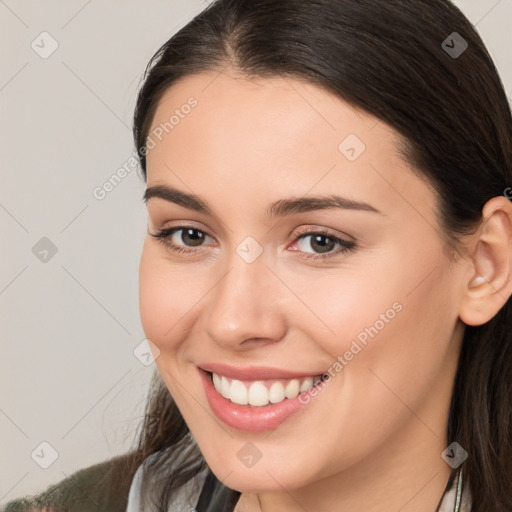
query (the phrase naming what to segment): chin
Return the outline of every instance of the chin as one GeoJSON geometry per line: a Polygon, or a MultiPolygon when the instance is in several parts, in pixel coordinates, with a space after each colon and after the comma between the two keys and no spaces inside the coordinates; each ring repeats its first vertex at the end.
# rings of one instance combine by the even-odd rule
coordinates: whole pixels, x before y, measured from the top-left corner
{"type": "Polygon", "coordinates": [[[263,492],[282,492],[283,488],[290,491],[306,486],[316,478],[310,473],[306,474],[297,464],[289,465],[288,461],[284,461],[284,468],[282,459],[274,461],[270,460],[264,461],[264,456],[251,467],[247,467],[235,457],[232,464],[227,462],[232,456],[207,454],[205,459],[215,476],[228,487],[237,491],[250,493],[263,492]]]}

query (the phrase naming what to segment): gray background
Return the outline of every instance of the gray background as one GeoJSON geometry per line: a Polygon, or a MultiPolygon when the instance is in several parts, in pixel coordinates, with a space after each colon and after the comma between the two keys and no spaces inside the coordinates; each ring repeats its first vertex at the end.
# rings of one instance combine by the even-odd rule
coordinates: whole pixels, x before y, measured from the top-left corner
{"type": "MultiPolygon", "coordinates": [[[[141,199],[145,184],[135,168],[127,166],[127,176],[100,201],[92,194],[129,160],[133,150],[130,128],[134,101],[144,67],[156,49],[207,4],[205,0],[72,0],[52,1],[0,0],[0,27],[2,54],[0,73],[0,106],[1,173],[0,206],[1,246],[0,292],[2,355],[0,362],[0,504],[24,494],[36,493],[73,472],[129,450],[138,429],[154,364],[144,358],[143,332],[138,311],[138,265],[148,217],[141,199]],[[53,44],[59,47],[48,56],[53,44]]],[[[512,0],[458,0],[457,4],[477,27],[498,67],[510,99],[512,95],[512,0]]]]}

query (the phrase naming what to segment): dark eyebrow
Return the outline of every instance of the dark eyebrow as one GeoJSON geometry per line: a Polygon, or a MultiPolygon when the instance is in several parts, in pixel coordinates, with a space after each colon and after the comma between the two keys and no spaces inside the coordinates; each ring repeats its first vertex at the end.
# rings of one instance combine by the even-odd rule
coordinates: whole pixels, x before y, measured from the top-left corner
{"type": "MultiPolygon", "coordinates": [[[[372,212],[382,214],[381,211],[367,203],[354,200],[331,194],[324,196],[310,196],[298,198],[294,198],[282,199],[272,203],[266,213],[267,217],[281,217],[292,214],[306,212],[316,210],[337,208],[372,212]]],[[[206,203],[196,195],[183,192],[165,185],[150,186],[144,191],[143,199],[146,204],[150,198],[157,197],[203,214],[214,216],[214,213],[206,203]]]]}

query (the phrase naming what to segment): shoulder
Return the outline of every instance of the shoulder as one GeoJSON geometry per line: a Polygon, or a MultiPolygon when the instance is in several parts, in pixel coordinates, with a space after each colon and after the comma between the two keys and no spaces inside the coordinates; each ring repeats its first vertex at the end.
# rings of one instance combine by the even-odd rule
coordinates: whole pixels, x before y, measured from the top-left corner
{"type": "Polygon", "coordinates": [[[135,467],[132,471],[130,462],[134,454],[128,453],[82,469],[72,474],[58,483],[52,485],[40,494],[11,501],[2,508],[0,512],[125,512],[128,500],[128,495],[135,467]]]}

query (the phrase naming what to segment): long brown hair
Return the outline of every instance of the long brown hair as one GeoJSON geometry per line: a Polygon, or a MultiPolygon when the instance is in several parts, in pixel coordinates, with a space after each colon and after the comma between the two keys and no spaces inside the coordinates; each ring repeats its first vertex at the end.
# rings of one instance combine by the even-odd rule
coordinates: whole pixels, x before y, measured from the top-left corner
{"type": "MultiPolygon", "coordinates": [[[[402,137],[401,153],[419,175],[430,180],[439,196],[439,219],[449,240],[456,244],[459,236],[473,231],[482,219],[482,207],[490,198],[501,195],[512,183],[512,134],[511,111],[496,68],[476,30],[456,6],[446,0],[217,0],[168,40],[149,61],[136,104],[133,131],[144,180],[146,176],[146,139],[160,96],[179,79],[196,72],[234,68],[249,76],[286,76],[304,79],[337,94],[340,98],[390,124],[402,137]],[[459,55],[450,52],[455,39],[463,50],[459,55]]],[[[447,426],[447,441],[456,441],[469,453],[463,469],[473,500],[472,512],[504,512],[512,510],[512,339],[512,303],[510,298],[495,317],[482,326],[466,326],[447,426]]],[[[154,495],[156,510],[166,511],[174,490],[206,466],[199,450],[182,466],[170,469],[169,465],[183,445],[188,428],[162,380],[156,373],[137,447],[131,456],[127,476],[151,454],[155,454],[147,471],[167,485],[149,490],[149,480],[143,481],[144,492],[154,495]]]]}

